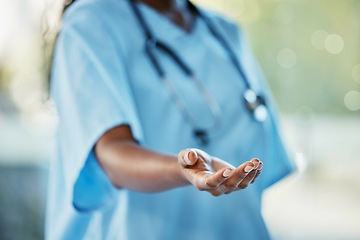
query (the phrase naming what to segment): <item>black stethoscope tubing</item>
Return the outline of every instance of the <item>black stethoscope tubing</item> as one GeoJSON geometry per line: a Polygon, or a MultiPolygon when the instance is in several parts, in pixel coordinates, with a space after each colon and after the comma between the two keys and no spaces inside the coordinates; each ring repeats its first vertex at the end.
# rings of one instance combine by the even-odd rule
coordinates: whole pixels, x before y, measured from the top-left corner
{"type": "MultiPolygon", "coordinates": [[[[147,39],[146,42],[146,51],[149,56],[159,75],[162,77],[166,74],[165,73],[151,49],[155,47],[161,50],[166,53],[173,58],[173,59],[182,69],[188,76],[192,76],[193,72],[179,57],[172,49],[162,42],[155,39],[138,8],[137,8],[135,4],[136,0],[129,0],[133,3],[131,5],[133,10],[145,33],[147,39]]],[[[211,21],[201,13],[197,7],[190,2],[188,2],[189,6],[205,23],[211,33],[225,49],[233,64],[236,68],[239,73],[244,80],[245,85],[246,89],[251,89],[250,83],[245,75],[237,58],[228,43],[216,29],[213,25],[211,21]]]]}
{"type": "MultiPolygon", "coordinates": [[[[188,2],[190,9],[195,13],[203,20],[209,31],[225,50],[234,66],[244,81],[245,87],[244,97],[247,108],[249,112],[253,113],[254,117],[258,122],[263,122],[267,116],[258,118],[256,115],[256,110],[266,111],[266,100],[261,96],[255,94],[251,87],[250,83],[243,70],[240,63],[230,46],[221,34],[217,30],[210,20],[205,16],[204,16],[200,10],[189,1],[188,2]]],[[[158,74],[161,79],[166,79],[166,74],[159,62],[154,50],[155,49],[161,50],[173,59],[186,75],[194,79],[194,73],[190,67],[168,46],[155,38],[136,5],[136,0],[130,0],[130,4],[136,17],[142,28],[146,37],[145,50],[158,74]]],[[[206,145],[210,141],[206,130],[196,128],[192,122],[195,137],[196,136],[202,145],[206,145]]],[[[189,122],[192,123],[191,118],[184,108],[184,107],[179,101],[178,97],[173,97],[174,100],[184,113],[189,122]]],[[[206,90],[201,89],[208,101],[213,102],[206,90]]],[[[176,94],[173,89],[169,88],[173,95],[176,94]]],[[[213,113],[217,113],[216,109],[211,109],[213,113]]],[[[216,126],[219,122],[214,122],[216,126]]],[[[203,88],[201,84],[199,88],[203,88]]],[[[218,118],[218,114],[214,114],[218,118]]]]}

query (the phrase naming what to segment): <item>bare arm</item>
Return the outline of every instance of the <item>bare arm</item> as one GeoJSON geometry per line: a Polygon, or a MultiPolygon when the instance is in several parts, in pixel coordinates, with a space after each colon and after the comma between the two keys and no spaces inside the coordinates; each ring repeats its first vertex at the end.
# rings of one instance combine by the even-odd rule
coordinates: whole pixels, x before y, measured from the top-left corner
{"type": "Polygon", "coordinates": [[[123,125],[110,130],[104,134],[95,145],[95,153],[100,164],[114,185],[120,188],[124,188],[144,192],[157,192],[192,184],[200,190],[209,192],[215,196],[225,194],[245,188],[256,179],[259,174],[263,164],[257,159],[246,162],[236,168],[220,159],[209,156],[207,153],[197,149],[189,149],[183,150],[176,156],[167,155],[146,149],[138,145],[133,137],[129,126],[123,125]]]}
{"type": "Polygon", "coordinates": [[[138,145],[132,135],[129,126],[123,125],[111,130],[103,135],[97,143],[95,147],[95,153],[101,165],[114,185],[120,188],[125,188],[145,192],[157,192],[190,184],[181,171],[181,167],[177,160],[177,156],[164,155],[144,148],[138,145]]]}

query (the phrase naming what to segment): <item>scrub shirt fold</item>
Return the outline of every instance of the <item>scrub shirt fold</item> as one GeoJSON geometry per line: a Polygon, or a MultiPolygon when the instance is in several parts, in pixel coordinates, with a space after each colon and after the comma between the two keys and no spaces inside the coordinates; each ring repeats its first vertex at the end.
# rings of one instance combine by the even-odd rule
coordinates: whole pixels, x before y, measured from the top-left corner
{"type": "Polygon", "coordinates": [[[57,107],[60,122],[58,136],[59,148],[64,156],[63,165],[67,190],[72,196],[73,206],[79,211],[85,211],[97,209],[114,199],[116,191],[97,161],[93,148],[98,139],[107,131],[114,127],[124,124],[129,125],[136,140],[142,141],[142,131],[138,119],[130,86],[128,82],[121,51],[111,35],[111,30],[104,20],[90,10],[84,11],[78,10],[76,15],[72,14],[65,15],[66,26],[61,29],[57,42],[53,63],[51,88],[52,96],[57,107]],[[87,20],[87,24],[81,23],[87,20]],[[85,27],[91,25],[91,29],[85,27]]]}
{"type": "Polygon", "coordinates": [[[286,176],[295,171],[295,167],[284,145],[278,123],[278,110],[274,98],[271,93],[271,90],[266,81],[259,64],[254,55],[241,27],[233,23],[228,19],[223,17],[219,18],[210,11],[204,11],[204,13],[211,16],[212,23],[221,34],[229,45],[231,49],[235,54],[237,58],[241,63],[242,69],[248,80],[251,88],[258,94],[262,96],[266,99],[266,105],[268,109],[268,117],[264,123],[264,128],[268,132],[264,135],[267,139],[265,141],[265,146],[267,153],[266,158],[262,160],[266,169],[271,169],[271,171],[263,171],[262,176],[257,181],[261,186],[262,189],[266,189],[286,176]],[[214,21],[215,18],[218,21],[214,21]]]}
{"type": "MultiPolygon", "coordinates": [[[[145,51],[145,37],[133,13],[128,0],[77,0],[67,9],[63,20],[64,26],[60,33],[56,46],[52,79],[52,95],[57,107],[60,122],[55,156],[51,166],[46,230],[48,239],[114,239],[131,240],[146,239],[153,240],[184,239],[193,240],[204,239],[211,240],[228,239],[265,240],[270,238],[261,214],[262,192],[266,187],[279,180],[289,169],[289,160],[285,153],[278,133],[272,100],[269,104],[271,116],[265,124],[260,124],[252,120],[242,101],[244,83],[229,60],[226,52],[212,36],[203,21],[198,19],[192,33],[185,33],[175,29],[156,12],[139,3],[140,9],[155,36],[166,43],[188,63],[218,103],[222,112],[222,125],[212,133],[210,144],[206,147],[199,146],[194,139],[191,128],[160,81],[145,51]],[[175,154],[183,148],[198,147],[236,166],[254,157],[259,157],[264,163],[264,170],[256,182],[246,189],[216,198],[191,186],[179,188],[154,194],[125,190],[117,191],[102,170],[93,151],[94,145],[104,132],[121,124],[129,124],[136,139],[145,147],[154,151],[175,154]]],[[[259,76],[259,71],[239,29],[235,24],[217,13],[201,9],[210,19],[228,41],[246,69],[256,89],[266,94],[268,90],[259,76]]],[[[209,107],[202,107],[203,100],[196,87],[168,56],[158,51],[159,60],[179,92],[183,93],[192,114],[202,117],[209,107]]]]}
{"type": "Polygon", "coordinates": [[[286,145],[283,141],[279,125],[279,113],[277,105],[271,90],[266,80],[258,62],[252,53],[250,45],[241,29],[237,28],[239,43],[237,44],[240,48],[238,52],[241,53],[238,57],[243,63],[251,85],[257,93],[265,98],[269,116],[267,120],[264,124],[268,132],[265,136],[267,136],[266,147],[268,154],[268,159],[263,159],[267,169],[271,169],[271,171],[265,171],[263,172],[259,182],[261,183],[263,190],[269,187],[290,174],[297,170],[286,148],[286,145]]]}

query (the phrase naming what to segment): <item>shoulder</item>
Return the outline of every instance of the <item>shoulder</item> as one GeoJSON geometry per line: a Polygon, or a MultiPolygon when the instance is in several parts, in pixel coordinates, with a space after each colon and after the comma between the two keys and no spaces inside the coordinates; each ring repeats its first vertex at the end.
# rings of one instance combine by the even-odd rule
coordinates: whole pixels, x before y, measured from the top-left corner
{"type": "Polygon", "coordinates": [[[74,28],[79,29],[77,30],[95,31],[99,30],[99,28],[103,29],[114,30],[114,28],[121,28],[122,25],[125,25],[130,16],[129,5],[128,1],[124,0],[80,0],[75,2],[64,12],[62,23],[61,30],[64,30],[74,28]]]}
{"type": "Polygon", "coordinates": [[[231,38],[237,38],[240,36],[238,35],[242,33],[241,27],[239,24],[229,17],[219,12],[212,10],[203,8],[199,8],[202,13],[218,28],[218,30],[222,31],[225,35],[230,37],[231,38]]]}
{"type": "Polygon", "coordinates": [[[99,17],[105,17],[110,15],[110,16],[115,14],[116,15],[121,16],[126,13],[129,6],[129,2],[126,0],[77,0],[72,3],[70,7],[66,10],[64,14],[64,18],[71,18],[77,16],[78,14],[93,13],[99,14],[99,17]]]}
{"type": "Polygon", "coordinates": [[[126,52],[129,44],[128,43],[133,37],[133,29],[134,22],[130,6],[128,0],[78,0],[73,3],[64,13],[57,41],[58,48],[62,45],[66,48],[69,44],[77,46],[87,51],[94,51],[98,57],[99,53],[104,50],[117,52],[118,54],[126,52]]]}

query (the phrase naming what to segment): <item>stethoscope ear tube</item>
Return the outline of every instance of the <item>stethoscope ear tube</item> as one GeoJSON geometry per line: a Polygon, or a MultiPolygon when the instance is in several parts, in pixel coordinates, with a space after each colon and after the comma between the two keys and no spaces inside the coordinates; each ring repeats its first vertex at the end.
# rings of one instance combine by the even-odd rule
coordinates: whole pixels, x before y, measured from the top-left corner
{"type": "Polygon", "coordinates": [[[164,71],[157,60],[156,56],[154,55],[156,54],[153,50],[156,46],[156,40],[150,37],[148,37],[145,44],[145,50],[151,61],[160,78],[164,78],[165,77],[165,73],[164,71]]]}
{"type": "MultiPolygon", "coordinates": [[[[215,129],[220,125],[221,119],[221,114],[220,107],[214,98],[203,84],[203,83],[196,78],[192,70],[169,46],[155,38],[136,5],[136,0],[129,0],[135,15],[146,37],[145,50],[160,78],[170,93],[172,98],[184,116],[187,122],[191,125],[194,134],[200,145],[207,145],[210,139],[209,138],[208,131],[215,129]],[[161,50],[173,59],[183,71],[188,76],[193,79],[199,89],[215,119],[214,124],[210,127],[206,129],[197,127],[196,122],[192,119],[189,111],[188,111],[176,90],[167,76],[158,59],[155,49],[161,50]]],[[[217,30],[210,20],[194,5],[190,2],[188,2],[190,9],[202,19],[208,27],[209,31],[225,50],[228,54],[231,61],[242,78],[246,89],[243,96],[248,110],[257,121],[261,122],[265,121],[267,114],[266,102],[264,98],[253,91],[240,63],[230,46],[221,34],[217,30]]]]}
{"type": "Polygon", "coordinates": [[[178,55],[168,46],[164,43],[159,41],[155,41],[155,47],[161,50],[166,53],[173,58],[173,59],[182,69],[186,75],[190,77],[194,76],[194,74],[192,70],[186,65],[184,61],[182,61],[178,55]]]}

